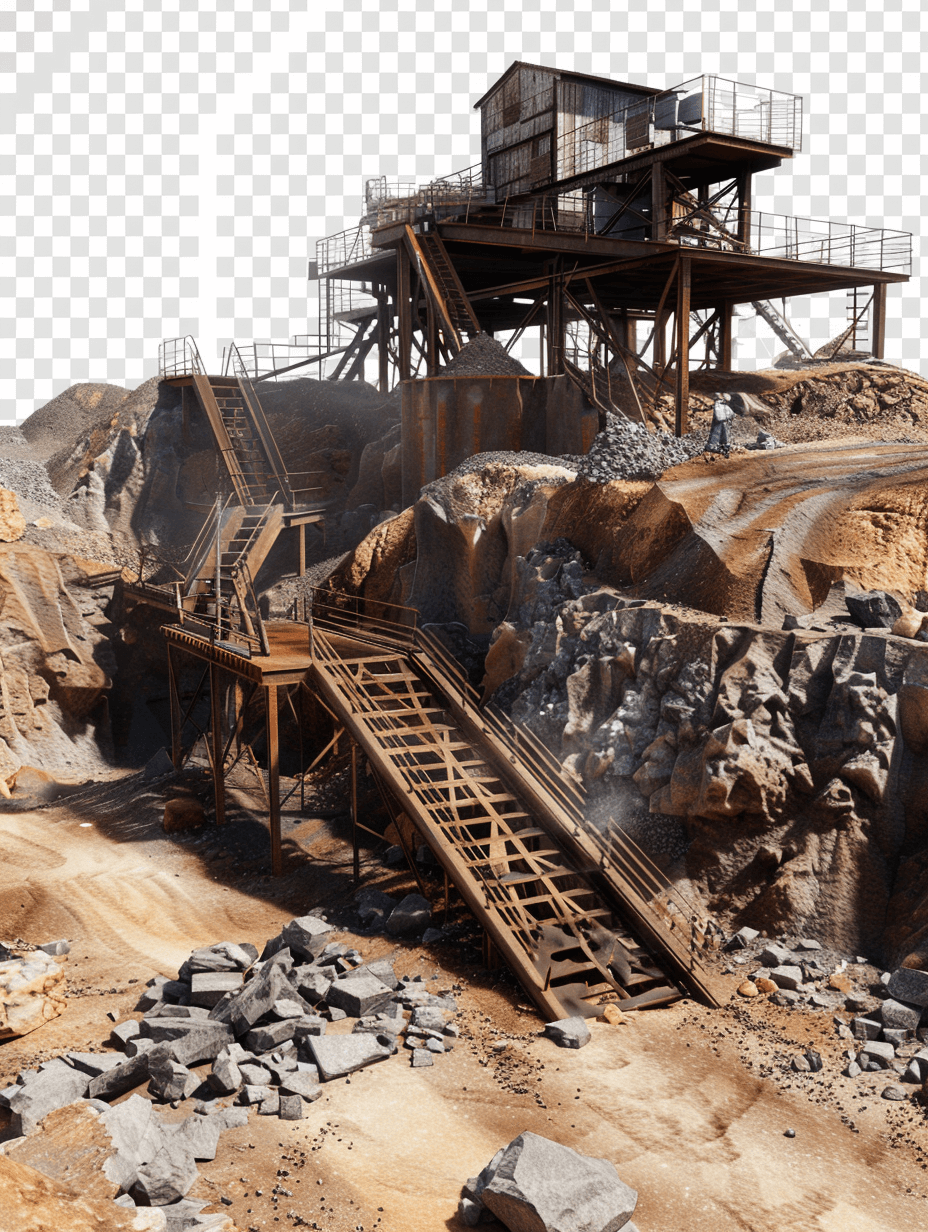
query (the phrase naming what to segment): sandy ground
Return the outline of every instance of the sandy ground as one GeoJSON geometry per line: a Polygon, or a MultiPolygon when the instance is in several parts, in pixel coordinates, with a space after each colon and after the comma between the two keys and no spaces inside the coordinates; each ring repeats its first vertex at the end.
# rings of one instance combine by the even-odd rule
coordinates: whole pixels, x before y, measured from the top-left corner
{"type": "MultiPolygon", "coordinates": [[[[436,990],[453,990],[461,1007],[462,1039],[432,1069],[411,1069],[406,1051],[349,1079],[329,1084],[301,1123],[252,1116],[248,1126],[227,1133],[192,1196],[233,1199],[228,1211],[242,1230],[302,1226],[332,1231],[437,1232],[461,1228],[455,1214],[461,1184],[517,1133],[528,1129],[615,1163],[623,1180],[640,1191],[635,1221],[641,1232],[911,1232],[928,1227],[928,1132],[921,1107],[880,1101],[881,1082],[838,1078],[843,1052],[830,1017],[737,1003],[713,1013],[689,1002],[637,1015],[628,1027],[594,1023],[592,1044],[577,1053],[558,1049],[538,1035],[540,1024],[509,979],[482,971],[474,950],[442,943],[428,950],[395,946],[393,940],[345,933],[369,957],[392,955],[399,974],[421,972],[436,990]],[[788,1056],[812,1043],[827,1061],[821,1075],[791,1075],[788,1056]]],[[[172,976],[192,948],[224,938],[262,943],[294,914],[325,904],[335,918],[351,900],[350,851],[329,822],[308,820],[287,835],[288,874],[277,883],[261,875],[262,850],[252,862],[233,854],[232,838],[210,828],[199,837],[166,837],[159,828],[161,791],[131,779],[120,792],[110,785],[46,810],[0,817],[0,937],[39,942],[64,936],[73,941],[67,974],[71,995],[65,1015],[21,1040],[0,1044],[0,1086],[22,1068],[71,1048],[87,1050],[105,1041],[113,1021],[130,1013],[142,984],[156,972],[172,976]]],[[[412,883],[372,859],[364,862],[364,877],[394,892],[412,883]]]]}

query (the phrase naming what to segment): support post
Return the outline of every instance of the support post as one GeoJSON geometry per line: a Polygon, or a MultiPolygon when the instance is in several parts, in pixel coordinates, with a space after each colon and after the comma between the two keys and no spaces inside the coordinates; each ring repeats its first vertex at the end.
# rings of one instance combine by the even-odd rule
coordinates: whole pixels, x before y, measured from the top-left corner
{"type": "Polygon", "coordinates": [[[397,249],[397,284],[396,305],[398,328],[398,345],[399,381],[409,380],[411,375],[412,330],[410,286],[410,266],[408,257],[404,248],[400,245],[397,249]]]}
{"type": "Polygon", "coordinates": [[[306,541],[305,536],[306,528],[305,523],[302,522],[297,525],[298,537],[298,576],[303,577],[305,573],[306,561],[306,541]]]}
{"type": "Polygon", "coordinates": [[[677,302],[675,322],[676,346],[675,434],[678,438],[688,432],[689,389],[689,329],[691,274],[691,257],[682,255],[679,259],[679,270],[677,288],[677,302]]]}
{"type": "Polygon", "coordinates": [[[872,314],[872,340],[871,349],[874,357],[883,359],[885,351],[885,336],[887,284],[880,283],[873,286],[872,314]]]}
{"type": "Polygon", "coordinates": [[[353,877],[357,884],[360,880],[359,831],[358,802],[358,747],[356,742],[352,741],[351,748],[351,769],[350,796],[352,824],[353,864],[353,877]]]}
{"type": "Polygon", "coordinates": [[[557,263],[550,263],[547,305],[547,372],[549,376],[561,375],[565,372],[564,357],[565,346],[562,283],[557,270],[557,263]]]}
{"type": "Polygon", "coordinates": [[[668,231],[666,182],[663,164],[658,162],[652,168],[652,239],[659,241],[665,239],[668,231]]]}
{"type": "Polygon", "coordinates": [[[270,833],[272,870],[274,876],[281,876],[283,871],[282,857],[279,770],[278,705],[278,686],[270,685],[265,687],[268,776],[269,826],[270,833]]]}
{"type": "Polygon", "coordinates": [[[750,172],[744,172],[738,175],[738,224],[737,237],[739,241],[746,245],[750,243],[751,227],[752,195],[752,176],[750,172]]]}
{"type": "Polygon", "coordinates": [[[182,744],[182,721],[181,707],[176,673],[170,643],[167,648],[172,748],[171,757],[175,770],[181,770],[182,744]]]}
{"type": "Polygon", "coordinates": [[[386,287],[382,287],[378,295],[377,330],[378,354],[378,377],[379,391],[385,395],[389,390],[389,352],[388,345],[390,334],[391,318],[386,287]]]}
{"type": "Polygon", "coordinates": [[[429,378],[435,375],[439,364],[438,351],[438,333],[436,316],[431,297],[427,295],[426,300],[427,327],[426,332],[426,374],[429,378]]]}
{"type": "Polygon", "coordinates": [[[210,661],[209,667],[212,763],[214,786],[215,815],[217,827],[225,824],[224,751],[222,729],[222,705],[218,665],[210,661]]]}
{"type": "Polygon", "coordinates": [[[731,371],[733,359],[732,340],[733,318],[733,305],[731,301],[725,301],[718,307],[719,319],[719,338],[720,342],[719,365],[722,370],[731,371]]]}

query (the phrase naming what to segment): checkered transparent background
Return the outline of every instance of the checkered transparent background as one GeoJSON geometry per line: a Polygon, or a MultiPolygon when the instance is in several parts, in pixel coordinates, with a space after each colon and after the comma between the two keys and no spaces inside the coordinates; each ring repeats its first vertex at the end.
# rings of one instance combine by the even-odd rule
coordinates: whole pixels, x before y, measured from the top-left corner
{"type": "MultiPolygon", "coordinates": [[[[755,208],[782,214],[840,219],[916,232],[914,278],[889,292],[887,358],[928,373],[922,354],[921,221],[928,166],[920,144],[928,74],[920,0],[804,0],[790,13],[782,0],[665,0],[629,0],[616,7],[608,0],[432,0],[33,0],[5,0],[0,17],[0,158],[2,162],[0,420],[21,419],[72,383],[91,380],[135,386],[156,371],[159,339],[193,333],[210,368],[227,341],[279,340],[315,330],[316,302],[304,276],[316,239],[357,222],[364,178],[381,175],[429,179],[479,160],[479,121],[471,105],[515,58],[664,87],[704,72],[804,95],[806,148],[790,164],[756,179],[755,208]]],[[[841,330],[845,314],[844,295],[791,302],[793,323],[816,347],[841,330]]],[[[747,317],[738,323],[738,363],[756,367],[782,348],[763,325],[747,317]]]]}

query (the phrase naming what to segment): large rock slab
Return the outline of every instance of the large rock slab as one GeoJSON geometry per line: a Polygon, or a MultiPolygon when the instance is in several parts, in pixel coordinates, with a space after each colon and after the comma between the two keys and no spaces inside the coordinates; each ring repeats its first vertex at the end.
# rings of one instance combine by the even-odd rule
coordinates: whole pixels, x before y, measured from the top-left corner
{"type": "Polygon", "coordinates": [[[130,1091],[149,1079],[151,1065],[171,1056],[170,1046],[166,1044],[154,1044],[149,1050],[138,1053],[121,1064],[91,1079],[87,1094],[92,1098],[110,1101],[130,1091]]]}
{"type": "Polygon", "coordinates": [[[30,1033],[61,1014],[67,1005],[60,986],[64,975],[64,968],[49,955],[39,949],[21,958],[12,958],[0,963],[0,1040],[14,1038],[30,1033]]]}
{"type": "Polygon", "coordinates": [[[533,1133],[522,1133],[495,1157],[477,1180],[476,1198],[513,1232],[616,1232],[628,1224],[637,1203],[637,1192],[622,1182],[612,1162],[587,1156],[533,1133]]]}
{"type": "Polygon", "coordinates": [[[374,1062],[383,1060],[392,1055],[392,1050],[381,1045],[374,1036],[366,1034],[333,1036],[306,1036],[303,1041],[303,1049],[311,1057],[319,1072],[321,1078],[326,1081],[347,1075],[374,1062]]]}
{"type": "Polygon", "coordinates": [[[7,1101],[12,1114],[11,1127],[16,1136],[31,1134],[47,1114],[85,1096],[92,1081],[87,1073],[72,1067],[62,1060],[56,1060],[31,1078],[7,1101]]]}
{"type": "Polygon", "coordinates": [[[156,1044],[168,1043],[174,1059],[187,1066],[214,1059],[220,1051],[234,1040],[233,1029],[227,1024],[211,1019],[164,1018],[144,1019],[141,1025],[142,1037],[152,1039],[156,1044]]]}

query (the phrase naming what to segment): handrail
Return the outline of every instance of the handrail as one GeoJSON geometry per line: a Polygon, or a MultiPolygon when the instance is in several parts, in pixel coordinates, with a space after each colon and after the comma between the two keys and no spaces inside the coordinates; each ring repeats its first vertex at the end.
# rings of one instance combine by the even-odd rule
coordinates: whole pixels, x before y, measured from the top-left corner
{"type": "Polygon", "coordinates": [[[268,461],[274,472],[279,491],[287,505],[292,508],[294,503],[285,466],[274,437],[260,404],[255,390],[236,345],[232,342],[230,349],[234,371],[242,396],[246,411],[268,461]]]}
{"type": "Polygon", "coordinates": [[[197,374],[206,375],[195,339],[191,334],[182,337],[163,340],[159,345],[159,376],[165,379],[197,374]]]}

